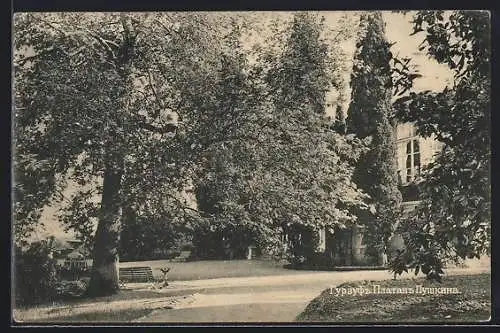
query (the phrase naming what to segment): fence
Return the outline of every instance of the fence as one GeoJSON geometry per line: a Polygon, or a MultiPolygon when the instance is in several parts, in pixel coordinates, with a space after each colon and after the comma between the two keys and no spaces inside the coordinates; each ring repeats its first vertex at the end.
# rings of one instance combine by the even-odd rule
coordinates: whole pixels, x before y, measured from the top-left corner
{"type": "Polygon", "coordinates": [[[67,258],[61,266],[60,264],[58,270],[60,278],[68,280],[77,280],[85,276],[89,276],[92,265],[92,259],[79,259],[67,258]]]}

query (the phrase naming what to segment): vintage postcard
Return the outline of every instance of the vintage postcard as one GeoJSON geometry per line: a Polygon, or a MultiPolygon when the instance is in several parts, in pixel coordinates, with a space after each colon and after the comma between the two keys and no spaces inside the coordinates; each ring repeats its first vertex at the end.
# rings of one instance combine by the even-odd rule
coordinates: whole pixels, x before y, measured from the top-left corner
{"type": "Polygon", "coordinates": [[[89,323],[110,324],[228,323],[241,324],[479,323],[491,320],[490,240],[491,236],[490,148],[491,54],[490,12],[486,11],[435,10],[399,11],[16,12],[13,16],[13,110],[12,321],[17,325],[89,323]]]}

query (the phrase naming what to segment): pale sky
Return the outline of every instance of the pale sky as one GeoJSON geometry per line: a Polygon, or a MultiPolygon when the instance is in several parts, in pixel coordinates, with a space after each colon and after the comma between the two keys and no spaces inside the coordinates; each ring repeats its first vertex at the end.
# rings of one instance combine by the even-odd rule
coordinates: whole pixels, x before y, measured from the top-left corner
{"type": "MultiPolygon", "coordinates": [[[[421,42],[423,38],[422,33],[415,36],[408,35],[412,32],[410,21],[413,15],[410,13],[405,16],[403,14],[388,12],[384,12],[383,17],[386,23],[386,36],[390,42],[396,42],[392,49],[393,54],[402,57],[408,57],[412,58],[412,62],[423,76],[422,78],[416,79],[414,88],[418,91],[425,90],[442,90],[444,86],[452,82],[452,73],[447,67],[439,64],[425,55],[418,51],[418,46],[421,42]]],[[[43,238],[49,235],[62,236],[63,230],[55,218],[57,208],[49,207],[43,212],[42,220],[45,224],[45,230],[39,230],[35,236],[37,238],[43,238]]],[[[318,12],[325,17],[326,26],[332,28],[333,30],[339,26],[339,19],[345,14],[347,14],[347,18],[351,17],[354,22],[356,12],[337,12],[318,12]]],[[[274,19],[286,19],[290,17],[292,13],[278,12],[265,12],[255,13],[250,14],[259,19],[264,24],[274,19]]],[[[353,38],[342,45],[343,50],[348,54],[351,59],[355,48],[355,39],[353,38]]],[[[350,72],[345,72],[344,77],[349,78],[350,72]]],[[[258,35],[253,38],[259,39],[266,36],[258,35]]],[[[349,102],[347,100],[343,110],[346,110],[349,102]]],[[[243,15],[240,11],[239,15],[243,15]]]]}
{"type": "Polygon", "coordinates": [[[425,34],[421,33],[411,36],[408,35],[413,31],[410,22],[412,18],[412,13],[405,15],[388,12],[384,12],[383,16],[386,23],[386,35],[390,42],[397,42],[392,48],[394,55],[399,54],[400,57],[408,57],[412,58],[412,62],[416,65],[423,77],[415,80],[414,89],[418,91],[427,90],[441,90],[447,85],[451,85],[453,78],[453,74],[446,65],[439,64],[435,60],[430,58],[418,50],[419,45],[423,40],[425,34]]]}

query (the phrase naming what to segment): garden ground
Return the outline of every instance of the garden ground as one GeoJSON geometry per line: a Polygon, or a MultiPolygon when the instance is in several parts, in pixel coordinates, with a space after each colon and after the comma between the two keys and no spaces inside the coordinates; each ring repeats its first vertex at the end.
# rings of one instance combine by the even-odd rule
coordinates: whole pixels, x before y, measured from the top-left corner
{"type": "Polygon", "coordinates": [[[326,289],[308,305],[306,309],[297,317],[297,321],[342,322],[393,322],[397,323],[408,322],[473,322],[488,321],[491,314],[491,276],[488,272],[483,274],[450,276],[444,279],[442,283],[428,281],[423,278],[408,280],[363,281],[346,283],[339,286],[335,289],[326,289]],[[368,290],[371,294],[353,295],[357,291],[368,290]],[[351,295],[346,294],[350,291],[351,295]]]}
{"type": "MultiPolygon", "coordinates": [[[[391,276],[387,271],[315,272],[290,270],[282,268],[275,262],[243,261],[175,263],[156,262],[126,263],[124,265],[151,265],[155,270],[165,264],[171,266],[178,275],[173,278],[168,288],[154,289],[151,284],[135,283],[127,284],[128,290],[123,290],[119,295],[88,300],[77,300],[68,303],[48,305],[27,309],[16,309],[14,312],[16,321],[61,323],[68,322],[285,322],[294,321],[310,302],[324,290],[342,283],[364,280],[390,280],[391,276]]],[[[469,268],[453,268],[445,271],[447,275],[489,273],[489,260],[472,262],[469,268]]],[[[413,274],[405,274],[403,278],[412,279],[413,274]]],[[[460,283],[470,283],[464,280],[460,283]]]]}

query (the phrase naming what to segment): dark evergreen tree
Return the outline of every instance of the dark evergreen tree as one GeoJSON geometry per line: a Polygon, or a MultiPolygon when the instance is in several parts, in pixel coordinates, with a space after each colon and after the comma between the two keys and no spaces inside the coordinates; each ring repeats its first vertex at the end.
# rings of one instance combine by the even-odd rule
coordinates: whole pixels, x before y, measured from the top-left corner
{"type": "Polygon", "coordinates": [[[351,80],[352,93],[347,120],[347,132],[354,134],[361,138],[371,137],[370,150],[359,160],[355,180],[371,197],[371,202],[374,208],[370,213],[363,213],[360,222],[366,229],[364,239],[368,247],[367,251],[373,255],[380,253],[387,253],[388,242],[393,233],[394,228],[399,217],[400,204],[402,200],[398,187],[396,168],[396,153],[394,139],[394,131],[389,119],[392,113],[391,99],[392,95],[392,83],[390,61],[392,57],[389,44],[385,37],[384,26],[381,13],[362,14],[360,21],[360,30],[361,36],[357,44],[351,80]]]}
{"type": "Polygon", "coordinates": [[[341,105],[337,106],[335,117],[334,126],[335,131],[340,134],[346,134],[346,122],[344,113],[342,110],[341,105]]]}

